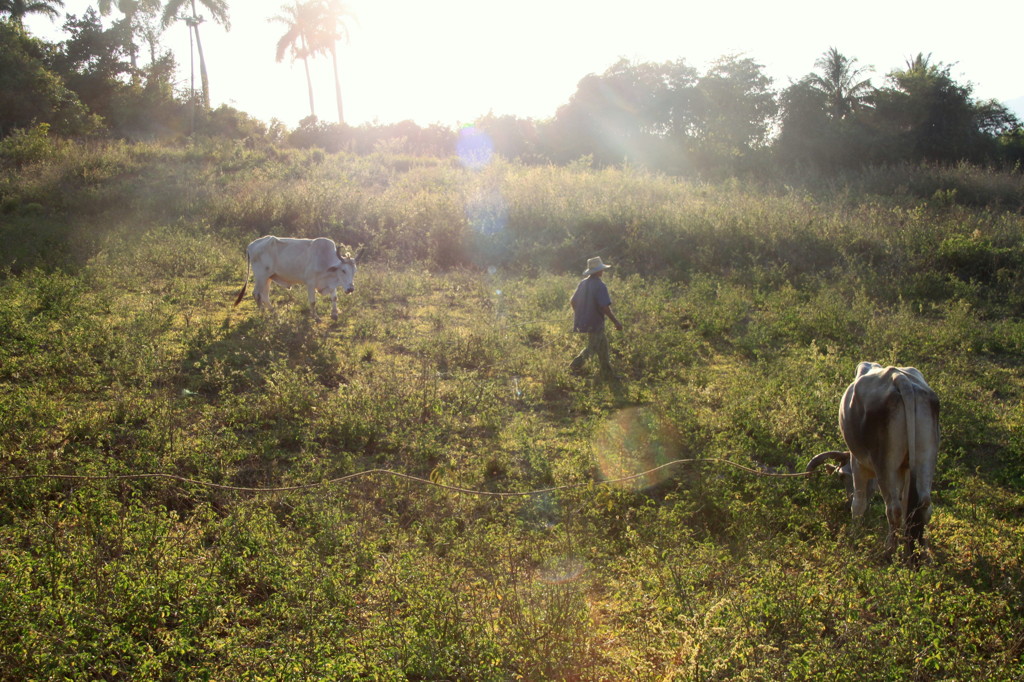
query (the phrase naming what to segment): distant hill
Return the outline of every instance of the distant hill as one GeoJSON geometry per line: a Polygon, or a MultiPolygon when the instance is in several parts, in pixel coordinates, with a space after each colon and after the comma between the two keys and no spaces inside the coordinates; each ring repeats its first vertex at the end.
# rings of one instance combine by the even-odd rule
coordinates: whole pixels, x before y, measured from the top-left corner
{"type": "Polygon", "coordinates": [[[1024,96],[1021,96],[1014,99],[1003,102],[1004,107],[1005,106],[1020,119],[1024,122],[1024,96]]]}

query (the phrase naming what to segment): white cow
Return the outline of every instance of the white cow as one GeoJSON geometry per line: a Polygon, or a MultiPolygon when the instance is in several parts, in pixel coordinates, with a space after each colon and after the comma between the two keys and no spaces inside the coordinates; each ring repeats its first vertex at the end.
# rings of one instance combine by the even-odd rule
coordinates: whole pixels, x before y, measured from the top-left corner
{"type": "Polygon", "coordinates": [[[849,452],[831,451],[815,456],[806,467],[810,471],[827,459],[837,459],[842,466],[837,470],[847,481],[852,495],[851,512],[856,519],[863,516],[876,483],[884,499],[889,527],[886,544],[887,551],[891,552],[901,538],[909,551],[917,543],[922,543],[924,528],[931,515],[930,491],[935,471],[939,441],[939,400],[918,369],[911,367],[883,367],[877,363],[861,362],[857,368],[855,378],[844,393],[839,410],[839,426],[849,452]]]}
{"type": "Polygon", "coordinates": [[[273,236],[265,236],[251,242],[246,249],[247,259],[247,270],[246,279],[235,303],[235,307],[240,303],[245,294],[251,268],[255,281],[253,295],[259,308],[272,307],[269,295],[271,280],[289,289],[293,284],[304,284],[307,288],[310,312],[314,318],[319,318],[316,309],[316,292],[328,294],[332,302],[332,319],[338,319],[337,292],[339,288],[349,294],[354,290],[355,258],[345,252],[330,239],[281,238],[273,236]]]}

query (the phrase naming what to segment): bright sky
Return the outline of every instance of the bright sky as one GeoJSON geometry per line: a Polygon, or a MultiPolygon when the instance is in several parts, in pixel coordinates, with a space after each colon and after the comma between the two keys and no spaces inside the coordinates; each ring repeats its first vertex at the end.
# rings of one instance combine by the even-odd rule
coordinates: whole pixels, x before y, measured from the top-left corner
{"type": "MultiPolygon", "coordinates": [[[[522,0],[512,3],[477,0],[349,0],[357,20],[350,23],[351,44],[338,46],[346,122],[353,124],[412,120],[424,126],[434,123],[455,127],[489,113],[547,119],[572,96],[581,77],[603,72],[620,58],[658,62],[682,59],[702,71],[719,56],[739,52],[760,62],[778,89],[814,70],[813,61],[831,46],[865,66],[874,66],[873,83],[881,86],[884,75],[918,52],[931,53],[933,61],[955,65],[951,72],[960,83],[973,83],[975,98],[1008,101],[1024,96],[1024,74],[1017,58],[1024,15],[1023,0],[992,0],[974,6],[948,0],[863,0],[855,5],[814,0],[784,0],[774,3],[750,0],[707,0],[705,5],[677,0],[522,0]]],[[[275,63],[275,46],[285,27],[266,20],[279,12],[284,0],[231,0],[231,32],[209,21],[200,26],[214,105],[226,103],[266,121],[276,117],[291,127],[310,112],[302,63],[275,63]]],[[[336,121],[333,78],[328,57],[312,60],[317,115],[325,121],[336,121]]],[[[173,50],[180,66],[180,85],[188,85],[189,41],[185,24],[175,24],[164,33],[164,46],[173,50]]],[[[62,23],[33,17],[28,28],[45,39],[58,40],[62,23]]],[[[65,0],[65,12],[80,14],[96,0],[65,0]]]]}

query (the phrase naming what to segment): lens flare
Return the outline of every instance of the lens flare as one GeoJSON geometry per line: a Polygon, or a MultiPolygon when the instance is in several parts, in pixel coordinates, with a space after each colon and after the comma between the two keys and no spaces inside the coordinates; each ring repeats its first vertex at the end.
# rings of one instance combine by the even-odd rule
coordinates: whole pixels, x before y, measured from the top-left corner
{"type": "Polygon", "coordinates": [[[494,152],[494,146],[490,136],[483,131],[473,126],[468,126],[460,129],[456,149],[457,155],[464,167],[475,170],[480,170],[486,167],[491,162],[494,152]]]}
{"type": "Polygon", "coordinates": [[[678,433],[670,423],[651,409],[643,407],[630,407],[618,411],[594,433],[592,445],[603,480],[615,480],[646,472],[650,472],[641,476],[614,484],[625,489],[641,490],[658,485],[668,479],[672,475],[671,467],[654,472],[648,471],[676,459],[680,450],[678,433]]]}
{"type": "Polygon", "coordinates": [[[547,560],[538,570],[536,575],[538,580],[543,583],[553,585],[565,584],[576,580],[581,577],[585,569],[584,561],[574,556],[566,556],[562,557],[553,557],[547,560]]]}

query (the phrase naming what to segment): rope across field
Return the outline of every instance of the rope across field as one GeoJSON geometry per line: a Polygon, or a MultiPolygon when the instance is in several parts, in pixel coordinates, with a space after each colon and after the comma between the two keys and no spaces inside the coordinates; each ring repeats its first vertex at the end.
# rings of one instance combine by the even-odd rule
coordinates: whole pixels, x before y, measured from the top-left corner
{"type": "Polygon", "coordinates": [[[359,478],[374,476],[388,476],[409,481],[455,493],[482,497],[501,498],[529,497],[591,486],[613,485],[632,481],[677,466],[687,464],[712,464],[729,466],[757,476],[784,478],[808,477],[812,472],[773,472],[760,470],[720,458],[687,458],[678,459],[644,471],[616,478],[574,483],[526,491],[516,491],[496,492],[451,485],[393,470],[374,468],[319,482],[289,486],[263,487],[234,486],[210,482],[167,473],[152,473],[93,475],[53,474],[30,474],[0,477],[0,480],[55,480],[89,482],[159,479],[225,491],[258,494],[301,492],[341,485],[359,478]]]}

